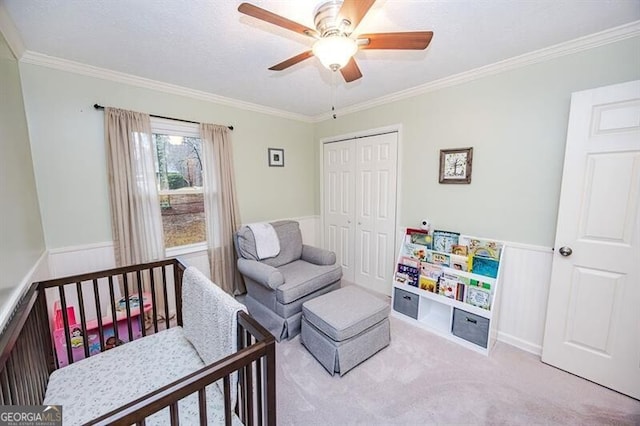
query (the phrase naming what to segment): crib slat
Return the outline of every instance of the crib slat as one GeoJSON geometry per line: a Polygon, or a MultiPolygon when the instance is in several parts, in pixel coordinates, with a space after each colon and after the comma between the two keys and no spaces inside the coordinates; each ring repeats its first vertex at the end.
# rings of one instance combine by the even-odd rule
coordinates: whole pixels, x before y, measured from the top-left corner
{"type": "Polygon", "coordinates": [[[166,270],[166,266],[162,265],[162,281],[163,291],[164,303],[165,317],[165,321],[166,329],[170,329],[169,310],[168,302],[167,283],[166,270]]]}
{"type": "Polygon", "coordinates": [[[44,399],[49,376],[54,367],[55,362],[53,345],[50,336],[50,327],[48,315],[46,297],[43,289],[38,296],[40,302],[38,306],[34,306],[36,322],[35,327],[34,348],[39,349],[36,352],[39,358],[38,366],[39,374],[39,386],[40,392],[38,404],[41,404],[44,399]]]}
{"type": "MultiPolygon", "coordinates": [[[[236,406],[236,411],[242,421],[246,424],[247,412],[247,406],[246,399],[247,389],[246,385],[244,368],[240,368],[238,372],[238,381],[240,385],[241,400],[237,407],[236,406]]],[[[238,348],[240,350],[246,347],[244,340],[244,335],[242,327],[239,324],[236,333],[238,348]]]]}
{"type": "Polygon", "coordinates": [[[275,343],[266,347],[266,354],[264,357],[266,365],[266,376],[265,380],[266,382],[264,399],[266,398],[267,405],[266,409],[267,419],[267,425],[276,425],[276,411],[277,407],[276,402],[276,358],[275,343]]]}
{"type": "Polygon", "coordinates": [[[24,342],[25,354],[25,361],[28,369],[28,373],[25,376],[28,383],[28,399],[27,403],[30,405],[37,405],[39,391],[37,381],[37,374],[36,351],[38,347],[34,345],[34,318],[30,318],[25,325],[23,338],[24,342]]]}
{"type": "Polygon", "coordinates": [[[171,404],[170,405],[170,417],[171,425],[174,426],[178,426],[179,424],[179,417],[178,404],[179,403],[175,402],[171,404]]]}
{"type": "Polygon", "coordinates": [[[152,303],[152,316],[154,329],[154,333],[158,333],[158,311],[157,313],[158,307],[156,298],[155,279],[154,268],[149,268],[150,280],[151,293],[152,303]]]}
{"type": "Polygon", "coordinates": [[[200,425],[202,426],[206,426],[207,424],[207,418],[206,395],[206,388],[207,387],[203,388],[198,391],[199,403],[199,413],[200,425]]]}
{"type": "Polygon", "coordinates": [[[117,325],[117,313],[115,303],[115,297],[113,283],[113,275],[108,277],[109,288],[110,302],[112,318],[112,322],[114,333],[114,337],[116,342],[120,339],[119,334],[119,328],[117,325]]]}
{"type": "Polygon", "coordinates": [[[14,360],[12,355],[7,362],[8,378],[9,392],[11,395],[12,400],[15,405],[19,405],[21,403],[20,392],[17,382],[15,374],[16,368],[14,360]]]}
{"type": "Polygon", "coordinates": [[[10,389],[8,372],[6,368],[4,368],[1,373],[0,382],[0,386],[2,390],[3,397],[2,402],[3,400],[3,405],[16,405],[13,400],[10,389]]]}
{"type": "Polygon", "coordinates": [[[64,329],[63,334],[65,338],[67,357],[67,364],[69,365],[73,363],[74,361],[72,352],[70,334],[69,336],[70,328],[69,319],[67,315],[67,307],[64,287],[63,285],[58,287],[59,292],[64,329]]]}
{"type": "Polygon", "coordinates": [[[18,398],[18,402],[21,404],[26,404],[28,399],[28,384],[25,375],[20,373],[26,370],[27,366],[25,364],[23,339],[19,338],[16,344],[16,350],[12,356],[15,362],[14,367],[15,378],[15,382],[18,398]]]}
{"type": "Polygon", "coordinates": [[[89,351],[89,342],[86,324],[86,314],[83,295],[82,286],[82,282],[76,282],[76,289],[78,297],[80,314],[81,323],[82,341],[84,349],[85,358],[88,358],[90,356],[89,351]]]}
{"type": "Polygon", "coordinates": [[[1,372],[0,370],[0,405],[10,405],[6,399],[5,393],[5,389],[4,385],[3,378],[1,375],[4,371],[3,369],[1,372]]]}
{"type": "MultiPolygon", "coordinates": [[[[254,409],[253,411],[254,403],[254,395],[253,388],[254,390],[253,381],[253,371],[252,364],[248,364],[243,368],[246,370],[247,396],[248,415],[247,420],[247,424],[252,425],[254,424],[254,409]]],[[[249,347],[251,340],[251,335],[247,330],[245,333],[245,344],[249,347]]]]}
{"type": "MultiPolygon", "coordinates": [[[[127,321],[128,333],[128,340],[130,343],[133,339],[133,335],[131,319],[131,313],[129,295],[128,283],[127,274],[123,274],[123,278],[125,298],[126,317],[127,321]]],[[[118,325],[114,324],[114,328],[118,325]]]]}
{"type": "Polygon", "coordinates": [[[43,396],[44,389],[42,379],[43,367],[47,364],[42,354],[42,349],[38,342],[38,316],[36,311],[34,316],[28,322],[25,329],[26,333],[27,351],[30,364],[30,370],[32,373],[31,385],[33,390],[33,400],[30,402],[33,406],[38,404],[43,400],[44,394],[43,396]]]}
{"type": "Polygon", "coordinates": [[[173,269],[174,285],[175,289],[176,309],[176,321],[179,326],[183,326],[182,309],[182,272],[174,264],[173,269]]]}
{"type": "Polygon", "coordinates": [[[136,273],[137,283],[138,299],[139,311],[138,320],[140,324],[141,332],[143,337],[146,336],[146,327],[144,315],[144,307],[142,283],[142,277],[141,272],[139,269],[136,273]]]}
{"type": "Polygon", "coordinates": [[[231,426],[231,406],[230,383],[230,376],[226,375],[223,379],[224,399],[225,421],[225,426],[231,426]]]}
{"type": "Polygon", "coordinates": [[[256,400],[257,404],[257,422],[259,426],[262,426],[263,422],[263,396],[262,398],[263,382],[262,384],[263,375],[262,368],[263,358],[259,358],[255,363],[256,369],[256,388],[257,396],[256,400]]]}
{"type": "Polygon", "coordinates": [[[93,286],[94,300],[96,309],[96,313],[98,328],[99,339],[100,345],[100,351],[103,352],[104,350],[104,334],[102,318],[101,305],[98,286],[98,280],[94,278],[93,282],[93,286]]]}
{"type": "MultiPolygon", "coordinates": [[[[31,366],[29,360],[28,351],[26,348],[26,334],[22,334],[16,343],[16,351],[14,354],[19,362],[17,362],[20,373],[18,377],[18,382],[22,392],[22,399],[21,403],[29,404],[31,399],[31,383],[28,374],[31,370],[31,366]],[[28,373],[26,375],[22,372],[28,373]]],[[[25,323],[25,328],[22,329],[26,332],[27,323],[25,323]]]]}

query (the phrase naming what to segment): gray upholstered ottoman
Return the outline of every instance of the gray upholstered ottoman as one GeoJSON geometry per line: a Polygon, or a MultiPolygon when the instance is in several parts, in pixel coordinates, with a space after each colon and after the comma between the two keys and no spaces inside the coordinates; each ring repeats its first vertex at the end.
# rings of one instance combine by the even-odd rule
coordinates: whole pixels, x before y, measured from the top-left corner
{"type": "Polygon", "coordinates": [[[390,329],[388,316],[390,308],[388,303],[355,286],[348,286],[320,296],[304,303],[302,309],[301,342],[327,370],[331,374],[338,372],[341,376],[388,345],[390,341],[390,329]]]}

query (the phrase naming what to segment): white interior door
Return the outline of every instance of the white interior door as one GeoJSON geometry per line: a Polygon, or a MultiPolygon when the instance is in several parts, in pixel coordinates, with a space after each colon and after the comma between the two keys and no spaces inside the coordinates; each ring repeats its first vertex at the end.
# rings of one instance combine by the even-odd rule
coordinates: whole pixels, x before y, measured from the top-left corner
{"type": "Polygon", "coordinates": [[[556,237],[542,357],[542,361],[636,398],[640,398],[640,99],[640,81],[575,93],[572,97],[556,237]]]}
{"type": "Polygon", "coordinates": [[[378,292],[390,295],[394,264],[397,156],[397,132],[356,139],[356,182],[355,283],[378,292]]]}
{"type": "Polygon", "coordinates": [[[354,223],[355,191],[355,144],[350,141],[342,141],[340,142],[326,143],[323,148],[324,176],[324,242],[325,248],[335,251],[338,263],[343,267],[343,279],[354,283],[354,237],[355,227],[354,223]]]}

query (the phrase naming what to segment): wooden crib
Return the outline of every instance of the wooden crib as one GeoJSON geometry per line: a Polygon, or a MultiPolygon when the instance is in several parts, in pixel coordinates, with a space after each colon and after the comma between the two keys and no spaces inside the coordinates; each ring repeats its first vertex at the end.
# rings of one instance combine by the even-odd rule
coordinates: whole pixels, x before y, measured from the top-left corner
{"type": "MultiPolygon", "coordinates": [[[[0,404],[5,405],[42,405],[51,373],[60,366],[60,357],[70,364],[80,361],[72,349],[74,345],[81,348],[81,358],[90,357],[97,351],[102,352],[108,349],[107,328],[117,342],[135,340],[171,327],[182,326],[182,277],[185,267],[177,258],[33,283],[21,299],[0,336],[0,404]],[[59,323],[68,331],[75,325],[85,338],[80,342],[73,342],[70,333],[64,333],[66,358],[56,352],[54,338],[55,326],[50,321],[54,314],[50,310],[53,305],[58,306],[59,323]],[[130,288],[139,296],[147,292],[149,306],[132,306],[130,288]],[[96,325],[98,337],[91,348],[87,333],[91,323],[96,325]],[[124,292],[124,309],[117,310],[118,301],[114,295],[120,287],[124,292]],[[77,312],[69,309],[70,294],[77,303],[77,312]],[[160,306],[158,294],[167,302],[160,306]],[[145,327],[144,310],[148,321],[145,327]],[[70,317],[73,311],[75,319],[70,317]]],[[[275,341],[273,336],[247,314],[239,311],[237,335],[238,347],[235,353],[99,417],[85,424],[118,425],[145,424],[145,418],[168,407],[172,426],[179,423],[178,401],[192,394],[198,394],[200,424],[207,424],[205,387],[223,379],[224,385],[224,422],[228,425],[238,419],[245,425],[261,424],[276,425],[275,341]],[[230,375],[238,372],[239,389],[235,406],[231,406],[229,389],[230,375]]]]}

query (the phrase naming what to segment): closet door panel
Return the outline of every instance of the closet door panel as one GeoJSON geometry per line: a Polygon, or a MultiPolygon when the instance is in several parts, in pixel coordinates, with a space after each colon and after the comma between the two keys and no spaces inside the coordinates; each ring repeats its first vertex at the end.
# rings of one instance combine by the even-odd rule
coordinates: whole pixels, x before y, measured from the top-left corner
{"type": "Polygon", "coordinates": [[[335,251],[338,263],[342,266],[344,280],[354,282],[354,256],[355,248],[354,234],[355,200],[355,145],[347,141],[324,144],[324,223],[324,236],[325,248],[335,251]]]}
{"type": "Polygon", "coordinates": [[[356,139],[356,203],[358,207],[356,213],[356,239],[358,243],[355,254],[355,283],[385,294],[390,294],[394,262],[394,252],[397,156],[397,133],[392,133],[356,139]]]}

